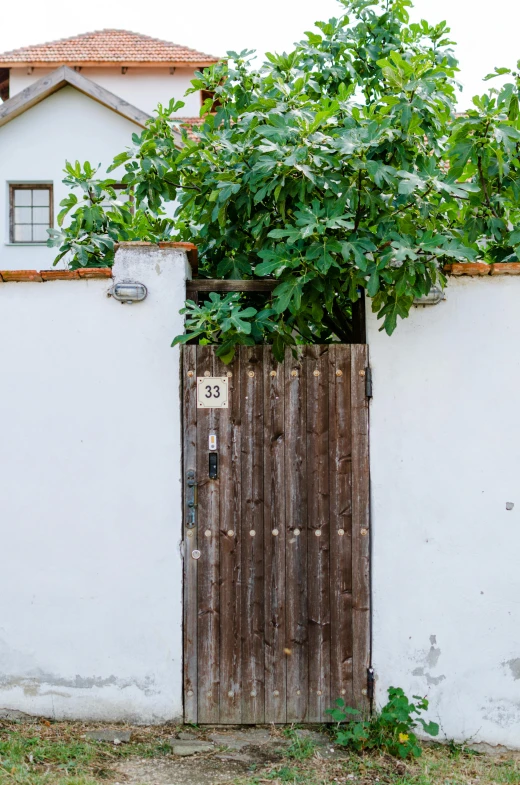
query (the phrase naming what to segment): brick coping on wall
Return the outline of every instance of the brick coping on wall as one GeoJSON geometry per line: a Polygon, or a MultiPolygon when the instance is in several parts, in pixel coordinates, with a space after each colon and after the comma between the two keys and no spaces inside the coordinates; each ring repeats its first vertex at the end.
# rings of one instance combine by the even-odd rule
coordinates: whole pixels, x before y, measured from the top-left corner
{"type": "MultiPolygon", "coordinates": [[[[57,280],[104,279],[112,279],[112,268],[85,268],[74,271],[64,270],[12,270],[0,271],[0,282],[45,282],[57,280]]],[[[444,266],[444,272],[448,275],[457,276],[520,275],[520,263],[497,263],[493,264],[479,263],[457,263],[444,266]]],[[[192,251],[197,248],[192,243],[158,243],[160,248],[181,247],[192,251]]],[[[152,243],[138,242],[140,243],[121,243],[120,246],[152,246],[152,243]]]]}
{"type": "Polygon", "coordinates": [[[104,279],[108,279],[112,278],[112,268],[86,268],[74,271],[64,270],[44,270],[40,271],[32,270],[16,270],[0,271],[0,281],[5,282],[44,282],[56,280],[104,279]]]}
{"type": "MultiPolygon", "coordinates": [[[[57,280],[102,279],[112,278],[112,268],[85,268],[74,271],[56,269],[52,270],[0,270],[0,282],[45,282],[57,280]]],[[[164,241],[156,244],[149,242],[123,242],[115,244],[115,249],[122,247],[145,246],[150,247],[155,246],[161,249],[178,248],[185,250],[192,269],[193,275],[196,276],[198,269],[198,257],[197,246],[189,242],[170,242],[164,241]]]]}
{"type": "Polygon", "coordinates": [[[520,275],[520,263],[497,263],[493,264],[479,263],[455,263],[444,266],[444,272],[453,276],[472,276],[505,275],[520,275]]]}

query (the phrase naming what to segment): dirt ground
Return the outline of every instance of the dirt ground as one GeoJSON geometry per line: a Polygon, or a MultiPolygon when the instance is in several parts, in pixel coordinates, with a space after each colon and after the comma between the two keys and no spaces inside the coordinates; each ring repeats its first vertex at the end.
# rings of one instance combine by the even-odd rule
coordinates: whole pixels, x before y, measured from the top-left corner
{"type": "Polygon", "coordinates": [[[272,728],[256,729],[215,729],[168,725],[159,727],[108,726],[97,724],[52,722],[42,719],[29,721],[0,721],[0,785],[225,785],[261,785],[289,783],[293,785],[464,785],[520,785],[520,754],[496,749],[494,754],[480,754],[466,747],[451,743],[425,746],[418,761],[400,761],[379,753],[368,755],[352,754],[336,746],[325,729],[272,728]],[[113,729],[113,740],[97,741],[91,734],[102,728],[109,733],[113,729]],[[201,750],[189,755],[190,747],[197,747],[201,750]]]}

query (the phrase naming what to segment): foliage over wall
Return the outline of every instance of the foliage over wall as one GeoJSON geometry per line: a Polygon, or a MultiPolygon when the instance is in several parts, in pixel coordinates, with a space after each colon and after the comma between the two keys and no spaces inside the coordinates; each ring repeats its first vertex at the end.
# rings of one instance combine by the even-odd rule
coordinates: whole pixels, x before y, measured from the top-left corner
{"type": "Polygon", "coordinates": [[[124,166],[123,182],[133,194],[135,211],[115,203],[108,211],[100,205],[112,195],[110,181],[97,181],[88,166],[68,168],[69,185],[84,188],[84,201],[64,200],[64,213],[74,210],[72,224],[50,240],[77,265],[110,264],[117,239],[174,239],[195,241],[199,247],[203,276],[227,278],[275,278],[278,283],[271,301],[253,307],[240,296],[214,297],[201,307],[187,303],[187,336],[222,344],[219,351],[225,359],[231,358],[235,344],[269,341],[278,355],[297,340],[315,342],[351,339],[350,308],[365,289],[388,334],[408,314],[414,298],[427,293],[434,282],[444,284],[442,265],[453,260],[517,261],[520,257],[520,166],[519,75],[514,71],[507,86],[474,99],[470,112],[456,116],[456,64],[447,24],[409,23],[410,0],[340,0],[341,14],[307,35],[290,54],[273,55],[258,69],[250,66],[251,52],[229,53],[230,59],[198,74],[191,91],[208,90],[216,94],[203,108],[204,121],[195,140],[184,131],[184,147],[178,151],[173,139],[174,115],[182,103],[161,107],[141,135],[134,135],[132,147],[115,158],[111,169],[124,166]],[[163,216],[164,202],[179,200],[174,221],[163,216]]]}

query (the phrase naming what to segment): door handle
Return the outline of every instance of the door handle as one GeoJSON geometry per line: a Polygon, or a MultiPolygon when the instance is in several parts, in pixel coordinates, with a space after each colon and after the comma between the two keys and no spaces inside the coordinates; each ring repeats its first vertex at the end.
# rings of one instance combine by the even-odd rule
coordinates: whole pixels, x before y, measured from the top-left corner
{"type": "Polygon", "coordinates": [[[187,508],[186,527],[190,529],[196,527],[197,488],[197,483],[195,479],[195,470],[187,470],[187,487],[186,498],[187,508]]]}

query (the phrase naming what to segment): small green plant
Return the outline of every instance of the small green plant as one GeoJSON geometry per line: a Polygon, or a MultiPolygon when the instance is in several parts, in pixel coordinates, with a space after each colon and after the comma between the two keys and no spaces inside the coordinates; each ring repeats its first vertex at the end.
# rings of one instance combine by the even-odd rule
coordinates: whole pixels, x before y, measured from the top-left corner
{"type": "Polygon", "coordinates": [[[296,770],[288,766],[284,765],[279,768],[274,770],[266,775],[265,779],[272,780],[278,780],[282,782],[297,783],[302,781],[301,777],[296,770]]]}
{"type": "Polygon", "coordinates": [[[405,758],[411,757],[418,758],[422,753],[415,731],[420,725],[424,732],[432,736],[438,736],[439,726],[433,722],[427,722],[419,715],[428,709],[428,699],[413,695],[414,702],[410,701],[401,688],[390,687],[388,691],[388,701],[382,709],[371,717],[364,719],[359,711],[345,705],[344,699],[336,700],[336,708],[326,711],[338,725],[335,739],[338,744],[359,751],[374,749],[380,749],[394,756],[405,758]]]}
{"type": "Polygon", "coordinates": [[[301,761],[306,760],[312,757],[315,751],[315,746],[312,740],[299,734],[295,729],[291,728],[285,731],[286,738],[289,738],[291,743],[287,749],[287,756],[292,759],[301,761]]]}

